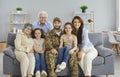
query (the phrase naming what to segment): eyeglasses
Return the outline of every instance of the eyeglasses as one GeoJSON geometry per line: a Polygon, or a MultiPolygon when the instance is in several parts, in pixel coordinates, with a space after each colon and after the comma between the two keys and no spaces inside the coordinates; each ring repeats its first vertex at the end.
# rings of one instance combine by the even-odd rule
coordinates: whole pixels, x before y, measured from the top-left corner
{"type": "Polygon", "coordinates": [[[40,19],[46,19],[48,17],[40,17],[40,19]]]}
{"type": "Polygon", "coordinates": [[[31,31],[32,29],[29,27],[26,28],[26,29],[31,31]]]}

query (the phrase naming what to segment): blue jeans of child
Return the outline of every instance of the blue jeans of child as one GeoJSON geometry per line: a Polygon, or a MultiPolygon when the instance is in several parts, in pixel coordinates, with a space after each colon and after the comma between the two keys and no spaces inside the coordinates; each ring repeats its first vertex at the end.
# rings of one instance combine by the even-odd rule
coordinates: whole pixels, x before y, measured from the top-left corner
{"type": "Polygon", "coordinates": [[[66,47],[59,48],[58,51],[58,55],[57,64],[61,64],[63,62],[67,63],[69,59],[70,55],[69,56],[69,51],[73,48],[70,46],[64,46],[66,47]]]}
{"type": "Polygon", "coordinates": [[[35,72],[38,71],[44,71],[42,70],[46,71],[46,65],[44,53],[40,54],[36,53],[34,54],[35,56],[35,63],[36,61],[35,68],[35,72]]]}

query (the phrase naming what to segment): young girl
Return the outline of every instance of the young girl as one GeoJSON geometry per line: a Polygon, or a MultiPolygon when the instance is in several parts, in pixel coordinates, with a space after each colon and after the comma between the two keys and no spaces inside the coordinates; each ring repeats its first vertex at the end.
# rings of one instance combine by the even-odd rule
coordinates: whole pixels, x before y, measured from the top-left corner
{"type": "Polygon", "coordinates": [[[72,24],[68,22],[68,23],[65,24],[64,29],[64,33],[66,33],[62,35],[60,39],[60,45],[58,50],[58,54],[57,67],[55,71],[58,72],[59,72],[67,67],[66,66],[66,65],[68,61],[71,54],[73,54],[73,53],[77,48],[77,40],[76,36],[72,34],[72,29],[73,31],[72,26],[72,24]]]}
{"type": "Polygon", "coordinates": [[[44,54],[45,48],[44,43],[44,39],[41,37],[43,37],[43,33],[42,29],[37,28],[33,31],[34,35],[34,39],[35,37],[34,42],[34,48],[35,54],[34,52],[35,56],[36,63],[35,66],[35,73],[36,77],[40,77],[40,73],[41,71],[41,76],[44,77],[48,76],[47,75],[46,70],[46,66],[44,54]]]}

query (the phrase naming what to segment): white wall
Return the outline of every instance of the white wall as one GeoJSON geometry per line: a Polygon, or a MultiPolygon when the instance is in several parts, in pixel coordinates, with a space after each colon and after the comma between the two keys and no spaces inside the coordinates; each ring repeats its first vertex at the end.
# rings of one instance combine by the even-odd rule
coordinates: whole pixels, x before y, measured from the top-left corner
{"type": "Polygon", "coordinates": [[[37,18],[37,16],[38,12],[44,10],[48,12],[49,16],[48,20],[52,21],[52,19],[56,16],[60,17],[62,19],[63,23],[63,24],[68,21],[71,21],[73,17],[72,16],[73,11],[82,11],[79,8],[80,5],[87,4],[89,8],[88,9],[87,11],[94,11],[95,29],[96,33],[98,30],[99,32],[105,30],[115,30],[116,26],[116,22],[115,19],[116,21],[115,14],[116,16],[115,7],[116,9],[115,2],[117,0],[11,0],[11,3],[10,0],[0,0],[0,11],[1,9],[0,14],[0,41],[2,41],[6,40],[9,28],[9,17],[8,13],[14,9],[19,6],[23,8],[24,10],[28,10],[30,14],[31,22],[32,24],[37,18]]]}

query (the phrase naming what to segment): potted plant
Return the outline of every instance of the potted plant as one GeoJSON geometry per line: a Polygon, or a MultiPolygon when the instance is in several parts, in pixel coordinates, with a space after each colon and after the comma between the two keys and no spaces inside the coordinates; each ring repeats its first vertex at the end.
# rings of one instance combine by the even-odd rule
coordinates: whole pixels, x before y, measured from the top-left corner
{"type": "Polygon", "coordinates": [[[19,14],[22,10],[22,8],[21,7],[17,7],[16,10],[19,14]]]}
{"type": "Polygon", "coordinates": [[[81,8],[79,9],[82,9],[82,13],[85,13],[86,11],[87,8],[88,10],[88,6],[87,5],[83,5],[79,7],[81,8]]]}

